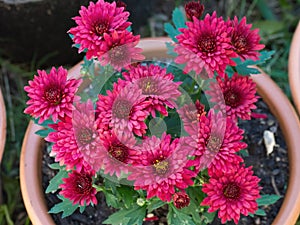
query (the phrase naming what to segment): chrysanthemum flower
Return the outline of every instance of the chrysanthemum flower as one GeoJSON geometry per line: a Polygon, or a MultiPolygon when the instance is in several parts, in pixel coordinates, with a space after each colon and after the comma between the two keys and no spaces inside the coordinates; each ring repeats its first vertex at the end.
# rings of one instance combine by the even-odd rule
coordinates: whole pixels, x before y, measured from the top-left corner
{"type": "Polygon", "coordinates": [[[105,132],[101,136],[101,140],[104,147],[105,154],[100,163],[105,175],[108,174],[111,176],[115,174],[118,177],[120,177],[122,173],[126,174],[130,172],[132,167],[138,160],[140,153],[136,148],[136,142],[135,138],[132,133],[128,130],[123,131],[114,133],[113,131],[105,132]]]}
{"type": "Polygon", "coordinates": [[[76,140],[74,136],[74,132],[71,118],[66,118],[64,122],[58,122],[58,124],[51,125],[50,127],[55,130],[48,135],[44,140],[54,143],[51,150],[50,155],[55,157],[55,161],[60,163],[60,165],[65,165],[67,170],[72,170],[76,167],[79,172],[84,165],[88,165],[84,160],[82,152],[78,148],[76,140]]]}
{"type": "Polygon", "coordinates": [[[69,175],[68,178],[62,178],[63,182],[59,187],[63,189],[59,192],[59,194],[68,199],[72,201],[75,206],[75,204],[79,204],[82,206],[92,204],[97,204],[96,193],[97,193],[96,189],[92,186],[93,184],[93,173],[82,170],[80,172],[76,171],[72,171],[69,175]]]}
{"type": "Polygon", "coordinates": [[[223,79],[219,77],[216,78],[217,82],[211,84],[209,90],[205,93],[211,97],[210,102],[216,103],[215,108],[220,109],[230,117],[234,120],[238,117],[245,120],[251,120],[251,110],[256,109],[255,103],[258,98],[256,95],[256,85],[249,76],[242,76],[235,73],[230,79],[226,74],[223,79]]]}
{"type": "Polygon", "coordinates": [[[191,21],[193,20],[193,17],[197,17],[195,18],[200,19],[203,13],[204,9],[204,5],[199,2],[201,1],[192,1],[187,3],[186,2],[184,9],[185,7],[185,11],[187,19],[191,21]]]}
{"type": "Polygon", "coordinates": [[[228,22],[228,26],[233,27],[233,28],[229,34],[231,37],[231,42],[234,50],[243,60],[247,59],[258,60],[259,58],[259,52],[257,52],[265,47],[263,44],[259,44],[260,38],[258,29],[255,29],[251,30],[252,24],[246,24],[246,17],[243,17],[240,22],[239,22],[237,17],[235,16],[233,20],[229,20],[228,22]]]}
{"type": "Polygon", "coordinates": [[[29,81],[29,86],[25,86],[24,89],[27,92],[30,99],[27,102],[27,107],[24,111],[24,113],[28,114],[35,118],[39,118],[39,124],[52,117],[52,119],[55,123],[59,119],[72,115],[73,105],[74,101],[77,101],[79,97],[76,97],[75,94],[78,88],[81,83],[81,79],[73,79],[67,80],[67,70],[62,67],[56,68],[52,67],[52,68],[49,74],[43,70],[38,70],[38,76],[35,76],[33,80],[29,81]]]}
{"type": "Polygon", "coordinates": [[[98,60],[103,67],[109,64],[116,70],[121,71],[122,68],[127,67],[131,64],[133,60],[144,60],[145,58],[141,53],[142,49],[135,46],[138,44],[140,38],[139,36],[135,36],[129,31],[126,30],[121,32],[114,31],[110,34],[104,34],[104,42],[98,54],[99,54],[98,60]]]}
{"type": "Polygon", "coordinates": [[[186,64],[184,70],[187,73],[193,70],[198,74],[200,74],[204,68],[209,78],[213,78],[215,70],[220,76],[224,76],[225,70],[227,65],[235,65],[234,61],[230,58],[237,57],[237,54],[233,51],[229,34],[232,28],[228,27],[222,17],[217,17],[215,12],[210,16],[208,13],[203,20],[199,20],[196,18],[191,22],[186,22],[187,28],[182,28],[178,29],[183,33],[175,37],[178,39],[178,43],[173,50],[179,55],[175,58],[175,62],[181,64],[186,64]]]}
{"type": "Polygon", "coordinates": [[[236,153],[242,149],[246,148],[247,144],[241,141],[243,139],[243,135],[244,131],[237,126],[235,122],[234,122],[229,118],[224,117],[221,112],[215,114],[213,110],[210,110],[207,116],[201,116],[198,126],[197,147],[194,153],[196,157],[194,161],[197,171],[203,169],[207,167],[212,171],[219,170],[224,171],[231,170],[233,166],[243,161],[243,159],[239,156],[236,153]]]}
{"type": "Polygon", "coordinates": [[[120,80],[116,83],[114,83],[113,91],[107,91],[107,95],[99,95],[96,108],[98,129],[101,132],[112,129],[113,131],[130,129],[128,130],[134,133],[139,136],[141,136],[146,133],[147,127],[145,123],[145,120],[149,114],[149,112],[145,110],[152,102],[145,101],[146,96],[142,95],[142,91],[136,86],[131,83],[120,80]]]}
{"type": "Polygon", "coordinates": [[[189,206],[190,202],[190,197],[186,193],[182,191],[183,192],[178,192],[173,195],[173,203],[176,208],[181,209],[185,207],[189,206]]]}
{"type": "Polygon", "coordinates": [[[109,3],[102,0],[98,0],[96,3],[90,2],[88,8],[82,6],[79,12],[80,16],[77,16],[73,18],[76,22],[77,26],[70,29],[69,32],[74,36],[73,39],[74,43],[80,45],[79,52],[87,50],[86,55],[87,59],[91,59],[93,57],[99,57],[99,50],[101,50],[101,45],[105,42],[104,38],[104,34],[110,34],[114,31],[124,31],[130,24],[130,22],[127,22],[129,16],[129,12],[124,11],[124,7],[117,7],[115,2],[109,3]]]}
{"type": "MultiPolygon", "coordinates": [[[[84,161],[88,163],[95,171],[99,171],[104,155],[103,149],[104,147],[101,142],[99,134],[97,130],[97,125],[95,122],[95,112],[93,104],[89,99],[86,103],[79,103],[75,105],[75,110],[73,111],[72,122],[75,140],[79,151],[83,156],[84,161]]],[[[72,138],[69,139],[72,140],[72,138]]]]}
{"type": "Polygon", "coordinates": [[[194,133],[193,132],[193,128],[194,124],[198,124],[201,116],[206,114],[205,110],[205,106],[202,104],[201,104],[199,100],[196,100],[196,102],[183,105],[180,109],[177,110],[178,114],[179,114],[184,126],[185,130],[190,134],[194,133]]]}
{"type": "Polygon", "coordinates": [[[152,103],[147,107],[147,111],[151,113],[154,118],[155,116],[155,111],[159,111],[162,115],[167,116],[168,114],[166,107],[172,108],[176,107],[175,101],[181,94],[178,88],[181,82],[173,82],[174,76],[172,73],[167,73],[165,68],[159,67],[161,66],[150,64],[152,65],[144,65],[132,66],[128,72],[123,72],[123,76],[125,80],[129,81],[136,85],[142,90],[142,94],[146,96],[146,100],[152,103]]]}
{"type": "Polygon", "coordinates": [[[254,214],[258,207],[256,199],[260,198],[259,192],[261,188],[260,188],[258,184],[260,180],[259,178],[253,175],[252,167],[245,168],[241,166],[237,166],[236,169],[226,172],[218,171],[208,174],[211,176],[208,183],[203,185],[202,191],[207,194],[207,197],[202,201],[201,205],[205,206],[209,206],[208,212],[213,212],[219,210],[218,215],[222,223],[233,219],[237,225],[240,218],[240,214],[246,215],[246,216],[250,213],[254,214]]]}
{"type": "Polygon", "coordinates": [[[187,167],[188,158],[187,157],[193,149],[192,149],[182,141],[182,138],[174,139],[171,143],[171,136],[164,133],[160,139],[154,136],[144,139],[141,148],[140,146],[141,152],[140,161],[141,165],[133,167],[132,173],[128,176],[128,180],[134,180],[134,184],[135,190],[143,189],[147,191],[147,199],[156,196],[163,201],[171,201],[173,193],[175,195],[175,188],[184,189],[193,184],[192,178],[197,175],[187,167]]]}

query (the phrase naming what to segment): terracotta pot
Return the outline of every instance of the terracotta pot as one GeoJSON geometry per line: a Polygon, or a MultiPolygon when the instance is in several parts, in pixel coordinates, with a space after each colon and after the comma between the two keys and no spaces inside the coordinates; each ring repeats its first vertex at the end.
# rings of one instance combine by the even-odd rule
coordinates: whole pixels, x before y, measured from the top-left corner
{"type": "Polygon", "coordinates": [[[1,162],[4,150],[6,138],[6,110],[4,101],[1,89],[0,90],[0,165],[1,163],[1,162]]]}
{"type": "MultiPolygon", "coordinates": [[[[300,211],[300,194],[299,190],[300,182],[299,178],[300,176],[300,152],[298,148],[298,144],[300,139],[300,124],[298,118],[294,109],[287,98],[281,90],[270,78],[270,77],[262,71],[261,74],[252,76],[253,80],[257,83],[258,92],[270,108],[278,120],[286,141],[288,148],[290,175],[287,192],[281,208],[272,225],[290,225],[294,224],[300,211]]],[[[30,123],[26,132],[22,148],[20,168],[20,172],[21,188],[23,197],[28,214],[34,225],[55,225],[48,212],[45,202],[41,181],[41,160],[42,154],[41,147],[44,142],[34,133],[41,128],[37,125],[30,123]]],[[[154,56],[159,57],[167,57],[166,52],[165,41],[171,41],[167,38],[159,38],[157,39],[142,39],[139,45],[144,49],[144,54],[148,57],[154,56]]],[[[78,76],[80,71],[79,64],[78,64],[70,70],[70,76],[74,77],[78,76]]]]}
{"type": "Polygon", "coordinates": [[[290,49],[288,65],[288,74],[290,87],[293,100],[299,114],[300,114],[300,21],[294,33],[291,44],[290,49]]]}

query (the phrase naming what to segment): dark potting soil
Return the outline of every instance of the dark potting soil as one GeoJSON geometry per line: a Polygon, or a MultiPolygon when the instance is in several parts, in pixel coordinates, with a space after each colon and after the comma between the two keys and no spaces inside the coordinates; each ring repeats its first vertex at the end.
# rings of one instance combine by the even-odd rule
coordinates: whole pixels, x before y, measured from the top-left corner
{"type": "MultiPolygon", "coordinates": [[[[248,145],[248,156],[244,156],[246,167],[253,165],[254,174],[261,178],[260,184],[263,189],[261,190],[261,194],[276,194],[282,196],[282,198],[274,204],[268,206],[263,208],[268,216],[241,217],[239,224],[242,225],[270,225],[279,211],[281,205],[286,191],[289,175],[287,148],[283,137],[282,132],[276,119],[270,112],[266,104],[261,100],[259,100],[255,112],[259,114],[265,114],[267,118],[252,119],[251,121],[240,121],[239,123],[241,128],[245,130],[244,136],[244,140],[248,145]],[[266,129],[274,133],[276,144],[272,153],[268,155],[263,140],[263,134],[266,129]]],[[[111,214],[116,211],[116,210],[106,205],[104,196],[101,192],[97,195],[99,202],[95,207],[89,206],[86,209],[83,213],[77,211],[72,215],[63,219],[61,218],[62,214],[50,214],[57,225],[100,225],[111,214]]],[[[45,147],[43,159],[43,166],[42,170],[43,174],[43,184],[44,191],[47,187],[50,179],[55,175],[55,171],[49,168],[49,164],[53,163],[53,158],[50,158],[45,147]]],[[[153,212],[159,218],[159,221],[150,221],[144,222],[144,225],[163,225],[167,224],[166,215],[167,211],[167,207],[161,208],[153,212]]],[[[49,210],[53,205],[60,202],[56,195],[58,193],[45,194],[49,210]]],[[[220,220],[216,217],[212,224],[213,225],[221,224],[220,220]]],[[[228,225],[235,224],[232,222],[227,222],[228,225]]]]}

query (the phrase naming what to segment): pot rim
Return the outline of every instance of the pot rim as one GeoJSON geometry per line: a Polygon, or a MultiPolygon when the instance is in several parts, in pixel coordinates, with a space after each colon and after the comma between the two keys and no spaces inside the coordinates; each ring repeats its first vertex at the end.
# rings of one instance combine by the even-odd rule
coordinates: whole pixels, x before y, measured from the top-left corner
{"type": "Polygon", "coordinates": [[[291,42],[289,55],[288,64],[288,75],[291,92],[292,98],[299,115],[300,115],[300,21],[299,21],[295,31],[291,42]]]}
{"type": "MultiPolygon", "coordinates": [[[[289,167],[290,176],[286,193],[284,200],[277,216],[272,224],[275,225],[285,225],[294,224],[297,220],[300,209],[300,194],[299,190],[300,182],[297,178],[300,177],[300,151],[297,150],[298,146],[298,140],[300,140],[300,123],[296,113],[292,105],[282,91],[268,75],[260,70],[261,74],[255,75],[251,75],[252,79],[256,82],[258,92],[270,108],[273,114],[278,120],[288,147],[289,167]]],[[[54,225],[54,222],[48,212],[41,186],[41,162],[42,152],[39,150],[43,142],[42,138],[38,137],[35,133],[41,127],[35,124],[31,121],[27,129],[22,146],[20,168],[20,175],[21,189],[26,209],[31,220],[34,225],[54,225]],[[37,207],[36,211],[32,207],[37,207]],[[30,176],[27,174],[33,174],[30,176]]],[[[158,54],[162,57],[167,57],[166,52],[166,47],[165,42],[171,42],[170,38],[161,37],[163,38],[145,38],[141,40],[138,46],[144,49],[143,53],[147,56],[153,56],[158,54]],[[158,52],[152,54],[153,49],[158,52]]],[[[70,77],[74,77],[80,74],[80,62],[69,71],[70,77]]]]}
{"type": "Polygon", "coordinates": [[[0,164],[1,166],[1,162],[3,154],[5,149],[6,135],[6,109],[4,100],[2,92],[0,87],[0,164]]]}

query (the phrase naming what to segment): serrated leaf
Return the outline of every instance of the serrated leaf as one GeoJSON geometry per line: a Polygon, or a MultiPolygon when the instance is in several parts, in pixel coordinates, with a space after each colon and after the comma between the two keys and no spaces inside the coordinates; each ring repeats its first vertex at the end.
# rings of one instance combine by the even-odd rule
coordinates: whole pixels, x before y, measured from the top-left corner
{"type": "Polygon", "coordinates": [[[193,220],[190,216],[186,214],[181,212],[175,208],[171,203],[169,206],[169,210],[167,216],[168,224],[177,225],[195,225],[194,221],[193,220]]]}
{"type": "Polygon", "coordinates": [[[255,213],[255,215],[262,216],[266,216],[267,215],[266,212],[262,209],[258,209],[255,213]]]}
{"type": "Polygon", "coordinates": [[[172,20],[176,28],[176,29],[181,28],[182,28],[186,27],[185,22],[185,17],[183,13],[179,8],[175,8],[172,13],[172,20]]]}
{"type": "Polygon", "coordinates": [[[211,223],[214,219],[216,215],[216,212],[211,213],[205,212],[202,214],[202,221],[206,224],[211,223]]]}
{"type": "Polygon", "coordinates": [[[53,163],[49,165],[50,168],[56,170],[64,168],[58,164],[60,163],[53,163]]]}
{"type": "Polygon", "coordinates": [[[273,204],[277,202],[281,197],[282,196],[274,195],[270,195],[266,194],[268,195],[261,195],[261,198],[257,199],[256,201],[258,205],[258,206],[267,205],[273,204]]]}
{"type": "Polygon", "coordinates": [[[107,205],[110,206],[114,207],[115,208],[120,208],[120,206],[119,199],[114,195],[108,192],[104,192],[107,205]]]}
{"type": "Polygon", "coordinates": [[[62,178],[67,178],[68,176],[68,172],[66,170],[62,170],[62,168],[50,181],[48,186],[45,192],[45,193],[49,193],[51,192],[53,193],[57,191],[59,187],[59,185],[63,183],[62,178]]]}
{"type": "Polygon", "coordinates": [[[165,31],[172,40],[176,43],[179,41],[176,38],[176,36],[180,34],[181,33],[177,30],[176,30],[174,26],[169,23],[165,23],[164,25],[164,29],[165,31]]]}
{"type": "Polygon", "coordinates": [[[152,211],[165,205],[166,205],[166,202],[164,202],[158,198],[152,198],[150,203],[147,207],[148,212],[152,212],[152,211]]]}
{"type": "Polygon", "coordinates": [[[134,225],[134,224],[138,225],[142,225],[143,223],[143,219],[145,218],[146,214],[146,206],[140,207],[136,205],[134,206],[133,206],[129,209],[122,209],[113,214],[109,216],[109,218],[104,221],[103,220],[103,224],[120,225],[120,224],[125,225],[134,225]]]}
{"type": "Polygon", "coordinates": [[[199,224],[201,222],[201,218],[199,212],[199,207],[200,203],[199,205],[195,200],[191,198],[190,201],[190,202],[189,206],[181,209],[180,212],[184,213],[188,215],[191,215],[193,219],[193,221],[197,224],[199,224]]]}
{"type": "Polygon", "coordinates": [[[128,208],[135,202],[136,202],[137,197],[137,193],[136,192],[132,187],[133,186],[122,186],[118,188],[117,189],[121,196],[122,201],[123,201],[126,208],[128,208]]]}
{"type": "Polygon", "coordinates": [[[252,60],[245,60],[243,61],[239,58],[234,58],[233,61],[235,61],[237,65],[235,67],[238,74],[243,75],[258,74],[261,72],[257,69],[250,66],[257,65],[258,65],[262,64],[266,62],[266,60],[270,59],[273,54],[276,52],[274,51],[263,51],[259,53],[262,55],[260,55],[259,60],[254,61],[252,60]]]}
{"type": "Polygon", "coordinates": [[[63,197],[63,196],[58,195],[58,198],[63,201],[59,203],[52,207],[49,211],[49,213],[58,213],[62,212],[62,218],[64,218],[71,215],[75,212],[76,209],[80,207],[80,211],[82,212],[85,208],[85,206],[81,206],[77,204],[73,205],[72,201],[63,197]]]}

